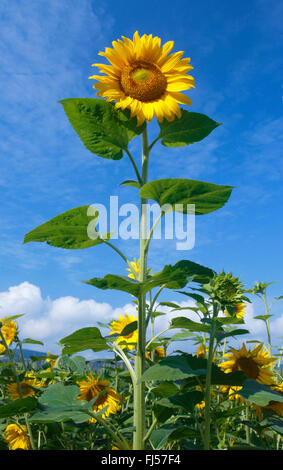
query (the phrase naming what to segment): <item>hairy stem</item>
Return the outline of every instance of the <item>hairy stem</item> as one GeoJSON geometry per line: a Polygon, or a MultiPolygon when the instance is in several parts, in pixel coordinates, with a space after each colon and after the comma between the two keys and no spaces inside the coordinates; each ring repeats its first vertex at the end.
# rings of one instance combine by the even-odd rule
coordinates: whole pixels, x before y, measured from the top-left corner
{"type": "MultiPolygon", "coordinates": [[[[134,386],[134,422],[135,430],[133,438],[133,450],[144,450],[145,422],[145,394],[144,383],[140,382],[145,366],[145,345],[146,327],[145,323],[146,307],[146,297],[144,293],[139,295],[138,304],[138,334],[137,349],[135,361],[135,371],[137,382],[134,386]]],[[[146,255],[145,245],[147,237],[147,199],[141,198],[140,202],[141,206],[140,223],[140,260],[139,281],[144,282],[146,278],[147,268],[147,253],[146,255]]],[[[148,162],[149,156],[147,130],[145,127],[142,138],[142,181],[144,185],[147,181],[148,173],[148,162]]]]}

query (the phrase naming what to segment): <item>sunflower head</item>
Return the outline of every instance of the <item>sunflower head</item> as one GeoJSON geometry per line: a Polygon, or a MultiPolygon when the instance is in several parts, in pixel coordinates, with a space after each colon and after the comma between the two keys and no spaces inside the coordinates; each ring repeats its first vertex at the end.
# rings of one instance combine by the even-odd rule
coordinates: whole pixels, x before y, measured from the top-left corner
{"type": "Polygon", "coordinates": [[[9,424],[5,430],[5,434],[6,440],[10,449],[13,450],[21,449],[22,450],[29,450],[30,448],[30,443],[29,438],[27,434],[27,430],[26,426],[22,425],[14,424],[9,424]]]}
{"type": "MultiPolygon", "coordinates": [[[[110,324],[111,330],[109,334],[113,334],[117,333],[121,334],[126,326],[138,320],[134,316],[134,314],[130,316],[129,316],[125,312],[125,316],[119,315],[119,317],[118,321],[114,321],[114,319],[110,324]]],[[[123,349],[127,347],[129,350],[133,350],[136,346],[137,341],[138,337],[138,331],[137,329],[127,335],[120,335],[116,340],[117,344],[123,349]]]]}
{"type": "Polygon", "coordinates": [[[233,316],[239,319],[243,319],[246,307],[246,304],[243,302],[239,302],[230,307],[227,310],[227,307],[224,311],[224,314],[227,316],[233,316]]]}
{"type": "Polygon", "coordinates": [[[224,372],[228,373],[237,370],[242,371],[247,378],[255,380],[260,383],[270,385],[274,381],[272,372],[269,368],[272,363],[276,361],[275,357],[270,357],[268,353],[261,343],[252,350],[248,350],[243,342],[241,349],[237,350],[231,347],[230,348],[231,353],[225,355],[226,361],[222,362],[219,366],[224,372]]]}
{"type": "MultiPolygon", "coordinates": [[[[7,345],[9,346],[15,338],[18,333],[18,331],[17,322],[15,322],[11,320],[6,320],[6,316],[0,320],[0,325],[1,333],[3,336],[7,345]]],[[[1,353],[5,352],[6,348],[3,344],[0,344],[0,353],[1,353]]],[[[1,336],[0,339],[1,341],[1,336]]]]}
{"type": "MultiPolygon", "coordinates": [[[[80,394],[78,398],[79,400],[83,400],[90,401],[95,398],[97,398],[92,406],[93,411],[97,413],[104,408],[106,408],[101,417],[105,419],[110,414],[114,414],[120,411],[122,398],[120,394],[110,387],[110,382],[106,380],[101,380],[99,376],[95,377],[90,373],[85,380],[78,382],[80,389],[80,394]]],[[[96,422],[96,418],[91,418],[90,422],[96,422]]]]}
{"type": "Polygon", "coordinates": [[[145,355],[147,359],[149,359],[153,358],[154,362],[158,362],[164,357],[166,357],[166,352],[164,347],[160,346],[158,347],[156,347],[151,353],[150,351],[146,351],[145,355]]]}
{"type": "Polygon", "coordinates": [[[125,269],[130,272],[128,275],[128,277],[134,279],[138,279],[139,275],[139,266],[140,260],[136,260],[136,258],[134,258],[134,261],[130,262],[129,263],[132,269],[128,268],[125,269]],[[133,270],[135,273],[135,274],[131,271],[133,270]]]}
{"type": "Polygon", "coordinates": [[[24,398],[35,396],[37,388],[41,387],[41,383],[35,376],[33,372],[27,373],[20,383],[21,390],[21,394],[20,393],[18,388],[18,384],[16,382],[12,382],[7,385],[7,392],[12,400],[17,400],[21,398],[21,396],[24,398]]]}
{"type": "Polygon", "coordinates": [[[186,73],[192,69],[189,58],[182,58],[183,52],[170,53],[174,45],[174,41],[170,41],[161,46],[161,38],[146,35],[140,36],[136,30],[132,40],[125,37],[112,42],[113,48],[106,48],[104,52],[98,53],[109,61],[110,65],[98,63],[93,64],[105,75],[94,75],[88,78],[98,80],[92,87],[97,90],[97,95],[105,98],[109,101],[116,101],[115,107],[123,110],[127,108],[131,111],[131,117],[136,116],[139,126],[146,120],[151,121],[154,115],[161,123],[165,117],[169,122],[182,115],[179,107],[179,103],[191,105],[191,101],[187,96],[180,92],[194,87],[194,78],[186,73]]]}

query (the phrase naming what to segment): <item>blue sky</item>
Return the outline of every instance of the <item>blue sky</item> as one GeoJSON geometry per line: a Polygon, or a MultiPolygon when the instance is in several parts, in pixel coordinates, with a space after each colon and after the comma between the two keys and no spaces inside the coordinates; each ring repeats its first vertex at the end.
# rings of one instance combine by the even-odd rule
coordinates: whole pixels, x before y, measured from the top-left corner
{"type": "MultiPolygon", "coordinates": [[[[230,200],[222,210],[196,219],[196,243],[194,249],[187,252],[176,251],[175,242],[153,241],[148,263],[156,270],[182,259],[189,259],[217,270],[233,271],[249,288],[257,281],[278,281],[270,287],[270,299],[283,294],[282,253],[282,112],[283,100],[282,61],[282,26],[283,4],[277,0],[235,1],[144,1],[139,4],[131,1],[57,0],[2,0],[0,10],[0,85],[1,89],[0,144],[0,221],[0,301],[1,315],[26,314],[19,322],[23,336],[42,340],[50,351],[60,338],[80,327],[93,324],[95,320],[103,321],[131,309],[129,296],[115,291],[102,291],[83,284],[81,280],[112,273],[124,274],[124,266],[108,247],[101,246],[86,250],[62,250],[39,243],[21,244],[27,232],[58,214],[77,206],[99,203],[108,205],[110,195],[118,195],[120,204],[138,201],[134,188],[119,187],[119,183],[134,176],[128,160],[108,161],[91,154],[82,144],[69,124],[59,100],[71,97],[95,97],[92,83],[88,78],[93,72],[92,63],[101,61],[96,54],[122,35],[131,37],[135,31],[160,36],[163,42],[175,40],[174,51],[183,50],[185,58],[190,56],[197,89],[188,92],[193,104],[188,110],[204,113],[223,124],[203,141],[188,147],[170,150],[157,143],[152,152],[149,178],[182,177],[235,186],[230,200]]],[[[283,319],[279,301],[272,310],[274,335],[283,336],[283,319]]],[[[133,258],[139,253],[136,240],[125,241],[118,240],[117,245],[133,258]]],[[[256,301],[249,309],[249,319],[264,312],[256,301]]],[[[265,340],[265,335],[261,325],[254,321],[251,331],[265,340]]],[[[183,301],[182,297],[169,290],[163,299],[183,301]]],[[[139,162],[140,138],[132,143],[133,152],[139,162]]],[[[158,127],[153,122],[149,135],[154,138],[158,127]]]]}

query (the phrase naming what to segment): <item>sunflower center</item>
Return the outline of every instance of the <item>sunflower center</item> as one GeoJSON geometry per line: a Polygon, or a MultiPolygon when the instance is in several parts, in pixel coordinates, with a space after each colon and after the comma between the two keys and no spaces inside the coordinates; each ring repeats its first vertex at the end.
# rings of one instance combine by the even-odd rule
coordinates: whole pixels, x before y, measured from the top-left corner
{"type": "Polygon", "coordinates": [[[166,90],[167,84],[166,78],[157,66],[149,63],[140,61],[128,65],[123,68],[120,79],[120,84],[122,89],[126,95],[143,102],[148,102],[156,100],[162,97],[166,90]]]}
{"type": "Polygon", "coordinates": [[[244,358],[239,358],[236,363],[236,369],[241,370],[242,370],[247,377],[251,379],[257,379],[259,372],[259,368],[258,366],[252,359],[243,357],[244,358]]]}

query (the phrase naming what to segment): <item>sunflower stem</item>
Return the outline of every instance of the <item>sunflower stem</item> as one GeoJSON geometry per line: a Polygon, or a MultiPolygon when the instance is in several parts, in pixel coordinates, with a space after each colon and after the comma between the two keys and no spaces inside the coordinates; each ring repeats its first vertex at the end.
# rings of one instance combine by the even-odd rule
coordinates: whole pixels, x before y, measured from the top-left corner
{"type": "MultiPolygon", "coordinates": [[[[144,383],[140,381],[144,371],[145,365],[145,345],[146,327],[145,323],[146,309],[146,297],[144,293],[140,293],[138,301],[138,333],[137,350],[135,360],[135,370],[137,381],[134,387],[134,423],[135,429],[133,439],[133,450],[144,450],[145,422],[145,392],[144,383]]],[[[141,208],[140,219],[140,262],[139,281],[144,282],[146,278],[147,268],[147,255],[145,247],[147,236],[147,199],[141,198],[140,201],[141,208]]],[[[148,144],[147,128],[145,126],[142,136],[142,179],[143,185],[147,182],[148,174],[149,153],[148,144]]]]}
{"type": "Polygon", "coordinates": [[[211,327],[210,331],[209,348],[208,352],[207,369],[206,381],[205,390],[205,414],[204,419],[205,423],[204,436],[204,450],[210,450],[210,438],[211,416],[210,404],[211,398],[211,384],[212,366],[214,351],[214,344],[216,329],[216,319],[218,312],[217,307],[214,303],[213,308],[213,315],[211,327]]]}
{"type": "Polygon", "coordinates": [[[137,177],[138,181],[141,186],[143,185],[143,182],[142,177],[141,177],[136,164],[133,157],[132,156],[128,149],[125,149],[126,152],[131,162],[137,177]]]}
{"type": "MultiPolygon", "coordinates": [[[[267,330],[268,346],[269,353],[270,357],[272,355],[271,338],[269,320],[268,316],[265,320],[266,330],[267,330]]],[[[269,315],[269,309],[267,304],[266,291],[264,291],[263,298],[264,304],[265,306],[266,316],[269,315]]]]}

